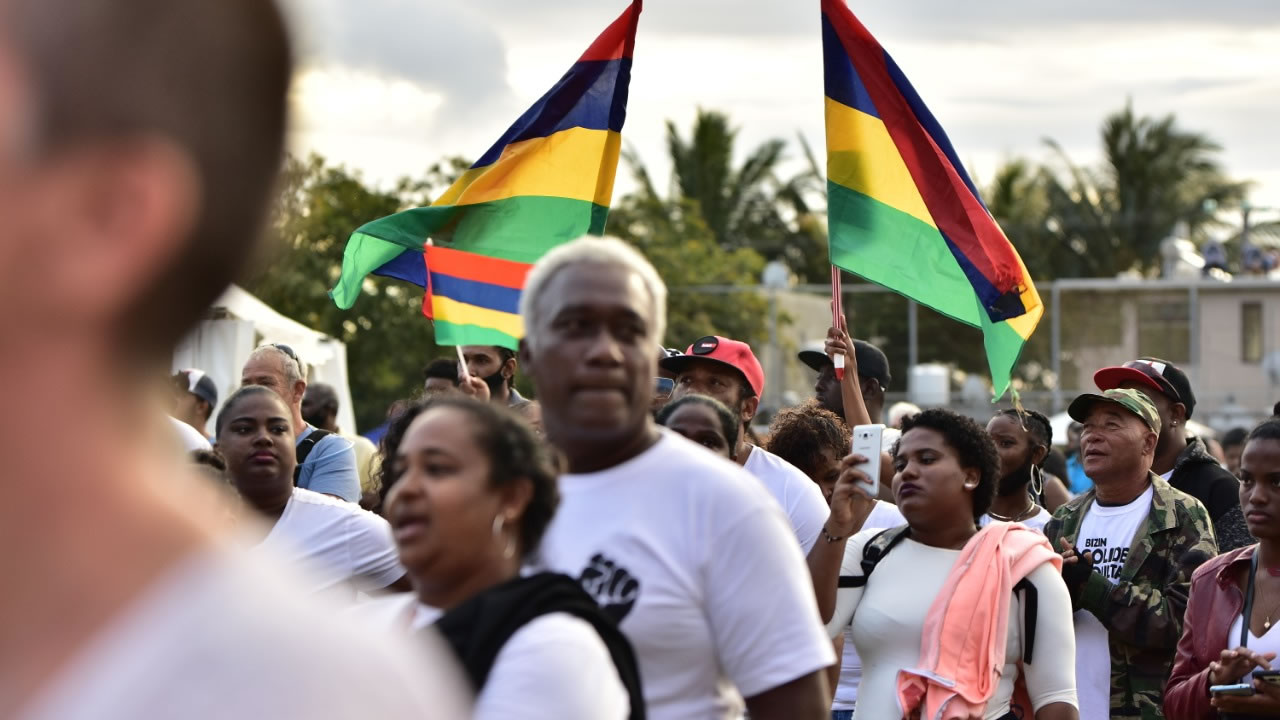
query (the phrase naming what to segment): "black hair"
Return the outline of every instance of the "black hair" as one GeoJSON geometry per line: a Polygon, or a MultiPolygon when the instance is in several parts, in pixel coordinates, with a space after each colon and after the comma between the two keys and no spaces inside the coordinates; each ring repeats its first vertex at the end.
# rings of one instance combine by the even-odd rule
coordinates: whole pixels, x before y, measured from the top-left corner
{"type": "Polygon", "coordinates": [[[1244,428],[1236,427],[1226,432],[1219,443],[1224,447],[1239,445],[1243,444],[1249,436],[1249,431],[1244,428]]]}
{"type": "Polygon", "coordinates": [[[1264,421],[1255,427],[1248,435],[1248,441],[1259,440],[1280,440],[1280,417],[1274,417],[1264,421]]]}
{"type": "Polygon", "coordinates": [[[423,370],[423,375],[424,381],[433,378],[445,379],[450,381],[455,388],[460,384],[458,364],[457,360],[452,358],[439,358],[430,362],[423,370]]]}
{"type": "Polygon", "coordinates": [[[776,414],[769,428],[769,439],[766,449],[799,469],[812,478],[821,454],[826,450],[833,450],[839,458],[843,456],[850,443],[850,431],[836,414],[818,405],[815,401],[810,401],[801,406],[782,410],[776,414]]]}
{"type": "Polygon", "coordinates": [[[520,521],[520,545],[523,556],[527,558],[535,553],[546,530],[554,516],[560,500],[557,467],[550,450],[534,433],[524,420],[518,417],[507,408],[490,403],[481,403],[469,397],[438,395],[411,406],[392,420],[379,446],[383,459],[379,472],[383,501],[399,478],[396,457],[406,432],[417,417],[428,410],[438,408],[458,409],[470,415],[477,429],[474,440],[491,463],[490,484],[496,488],[503,487],[519,478],[528,478],[532,487],[532,495],[520,521]]]}
{"type": "Polygon", "coordinates": [[[679,408],[689,404],[698,404],[710,408],[720,421],[724,435],[730,451],[730,458],[736,457],[736,450],[739,442],[740,426],[740,419],[727,406],[711,397],[698,394],[689,394],[665,405],[657,414],[656,419],[658,424],[666,426],[669,419],[679,408]]]}
{"type": "Polygon", "coordinates": [[[1046,455],[1041,467],[1046,475],[1052,475],[1060,479],[1068,477],[1068,472],[1066,464],[1066,459],[1061,450],[1052,446],[1046,455]]]}
{"type": "Polygon", "coordinates": [[[190,459],[195,464],[209,467],[221,474],[225,474],[227,470],[227,466],[225,458],[217,450],[197,449],[190,453],[190,459]]]}
{"type": "MultiPolygon", "coordinates": [[[[987,430],[971,418],[944,408],[930,408],[903,420],[902,429],[903,436],[913,429],[920,428],[933,430],[942,435],[949,446],[956,451],[961,467],[979,470],[979,482],[972,492],[972,511],[975,521],[979,520],[989,509],[997,488],[1000,470],[999,454],[987,430]]],[[[894,447],[893,456],[897,456],[901,440],[894,447]]]]}
{"type": "MultiPolygon", "coordinates": [[[[491,346],[498,356],[500,368],[508,362],[516,357],[516,352],[508,348],[501,346],[491,346]]],[[[515,379],[513,374],[510,378],[503,378],[504,385],[509,388],[514,386],[515,379]]]]}
{"type": "Polygon", "coordinates": [[[1046,449],[1046,459],[1048,456],[1047,451],[1052,448],[1053,431],[1050,420],[1043,414],[1033,410],[1011,408],[1000,411],[997,415],[1007,417],[1016,421],[1038,444],[1046,449]]]}
{"type": "MultiPolygon", "coordinates": [[[[287,403],[276,394],[274,390],[260,385],[247,385],[238,389],[228,398],[219,412],[215,426],[215,436],[221,436],[224,426],[231,419],[233,407],[246,397],[264,394],[274,397],[288,409],[287,403]]],[[[291,413],[287,416],[292,418],[291,413]]]]}

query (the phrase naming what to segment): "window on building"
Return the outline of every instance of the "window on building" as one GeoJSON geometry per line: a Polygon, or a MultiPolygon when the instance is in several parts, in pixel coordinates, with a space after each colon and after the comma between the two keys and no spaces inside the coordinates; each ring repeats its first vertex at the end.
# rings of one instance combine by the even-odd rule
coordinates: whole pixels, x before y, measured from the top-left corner
{"type": "Polygon", "coordinates": [[[1139,301],[1138,312],[1139,354],[1145,357],[1159,357],[1174,363],[1188,363],[1190,359],[1190,309],[1186,296],[1176,299],[1144,299],[1139,301]]]}
{"type": "Polygon", "coordinates": [[[1262,306],[1261,302],[1246,302],[1241,304],[1241,359],[1243,363],[1254,364],[1261,363],[1263,356],[1263,327],[1262,306]]]}

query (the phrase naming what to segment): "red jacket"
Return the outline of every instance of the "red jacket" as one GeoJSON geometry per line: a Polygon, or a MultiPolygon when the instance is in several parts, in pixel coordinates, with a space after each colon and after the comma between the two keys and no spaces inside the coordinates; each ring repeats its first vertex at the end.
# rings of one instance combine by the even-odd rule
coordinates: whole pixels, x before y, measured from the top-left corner
{"type": "Polygon", "coordinates": [[[1247,576],[1249,563],[1256,548],[1256,543],[1215,557],[1199,567],[1192,577],[1190,594],[1184,619],[1184,629],[1178,644],[1174,666],[1165,688],[1163,707],[1168,720],[1215,720],[1218,712],[1210,706],[1209,664],[1219,659],[1221,651],[1238,647],[1240,638],[1229,638],[1230,627],[1243,610],[1244,599],[1238,583],[1247,576]]]}

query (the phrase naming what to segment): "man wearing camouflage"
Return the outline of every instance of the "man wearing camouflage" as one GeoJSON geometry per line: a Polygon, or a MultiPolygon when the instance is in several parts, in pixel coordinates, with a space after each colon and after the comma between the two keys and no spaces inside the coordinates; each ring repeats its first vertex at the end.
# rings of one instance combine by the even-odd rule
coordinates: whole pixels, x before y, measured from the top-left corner
{"type": "Polygon", "coordinates": [[[1162,719],[1162,695],[1180,635],[1193,570],[1218,552],[1207,511],[1198,500],[1175,489],[1150,470],[1160,429],[1160,414],[1145,395],[1129,388],[1079,396],[1068,409],[1072,418],[1084,424],[1080,452],[1085,470],[1095,487],[1057,510],[1044,532],[1064,557],[1063,575],[1075,607],[1077,688],[1081,718],[1162,719]]]}

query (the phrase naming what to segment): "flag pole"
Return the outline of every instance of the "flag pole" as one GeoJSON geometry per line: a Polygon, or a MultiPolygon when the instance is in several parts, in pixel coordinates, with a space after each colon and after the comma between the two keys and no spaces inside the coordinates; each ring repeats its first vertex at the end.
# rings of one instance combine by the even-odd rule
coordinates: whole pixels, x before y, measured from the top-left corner
{"type": "MultiPolygon", "coordinates": [[[[831,269],[832,307],[832,327],[839,329],[843,326],[840,321],[843,315],[840,268],[832,264],[831,269]]],[[[835,376],[838,381],[843,379],[845,357],[841,354],[835,354],[833,358],[835,376]]]]}

